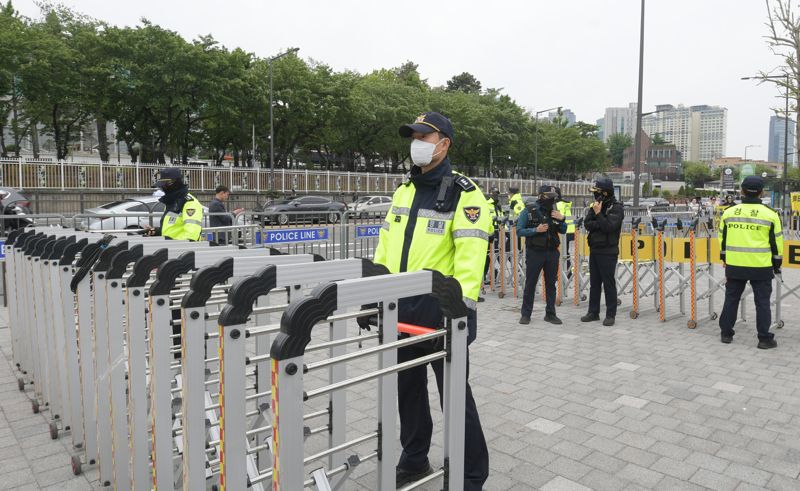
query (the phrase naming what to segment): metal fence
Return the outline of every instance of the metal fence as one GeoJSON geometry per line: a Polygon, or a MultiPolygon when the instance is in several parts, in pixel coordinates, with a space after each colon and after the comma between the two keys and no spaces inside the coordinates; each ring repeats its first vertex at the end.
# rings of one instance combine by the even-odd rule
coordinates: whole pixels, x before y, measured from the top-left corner
{"type": "MultiPolygon", "coordinates": [[[[399,174],[278,169],[274,172],[274,185],[270,185],[270,169],[254,168],[183,166],[183,172],[193,190],[201,192],[213,191],[218,185],[225,185],[233,190],[262,192],[271,189],[279,193],[363,194],[367,193],[390,194],[403,182],[404,176],[399,174]]],[[[102,191],[133,190],[148,191],[163,165],[159,164],[108,163],[20,159],[0,159],[0,186],[29,190],[98,190],[102,191]]],[[[530,179],[477,178],[484,192],[496,187],[504,193],[510,187],[519,187],[522,194],[535,195],[535,182],[530,179]]],[[[582,196],[590,194],[591,182],[576,182],[542,179],[540,183],[559,186],[565,196],[582,196]]],[[[622,184],[622,196],[627,197],[632,194],[632,184],[622,184]]]]}

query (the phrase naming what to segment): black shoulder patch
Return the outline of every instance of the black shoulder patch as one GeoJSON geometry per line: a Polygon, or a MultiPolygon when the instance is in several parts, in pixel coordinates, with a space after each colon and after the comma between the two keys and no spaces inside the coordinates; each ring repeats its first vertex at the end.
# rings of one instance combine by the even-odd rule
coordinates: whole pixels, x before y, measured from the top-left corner
{"type": "Polygon", "coordinates": [[[458,174],[455,178],[455,182],[466,192],[474,191],[477,187],[466,177],[458,174]]]}
{"type": "Polygon", "coordinates": [[[185,200],[187,201],[185,202],[190,202],[195,200],[195,199],[192,195],[188,194],[187,193],[185,200]]]}

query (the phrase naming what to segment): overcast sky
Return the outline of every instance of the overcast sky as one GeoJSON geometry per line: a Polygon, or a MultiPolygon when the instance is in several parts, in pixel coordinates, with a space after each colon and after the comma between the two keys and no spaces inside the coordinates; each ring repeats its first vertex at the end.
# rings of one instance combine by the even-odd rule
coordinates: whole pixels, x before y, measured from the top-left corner
{"type": "MultiPolygon", "coordinates": [[[[325,62],[338,70],[349,69],[366,72],[383,67],[394,67],[409,59],[419,64],[421,74],[432,85],[443,85],[454,73],[471,72],[487,87],[500,87],[523,106],[538,110],[560,105],[573,110],[579,120],[594,123],[608,106],[624,106],[637,99],[639,0],[522,0],[405,2],[380,0],[301,0],[279,1],[235,0],[139,0],[133,1],[67,0],[63,3],[91,16],[118,25],[136,26],[142,16],[191,40],[201,34],[211,34],[223,44],[267,56],[297,45],[300,56],[325,62]]],[[[764,43],[766,11],[764,0],[648,0],[646,16],[643,110],[652,112],[656,104],[717,105],[728,107],[727,156],[743,156],[745,145],[762,145],[748,150],[748,158],[767,158],[769,118],[773,107],[784,105],[776,87],[738,79],[762,69],[772,69],[780,62],[764,43]]],[[[15,0],[14,5],[25,15],[38,17],[38,9],[32,0],[15,0]]]]}

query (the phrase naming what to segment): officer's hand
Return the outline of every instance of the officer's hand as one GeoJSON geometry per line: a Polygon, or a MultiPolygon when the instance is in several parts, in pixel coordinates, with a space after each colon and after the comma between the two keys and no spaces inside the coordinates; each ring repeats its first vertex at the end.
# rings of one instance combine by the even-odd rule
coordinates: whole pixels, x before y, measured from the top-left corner
{"type": "Polygon", "coordinates": [[[593,203],[592,208],[595,214],[599,214],[602,208],[602,203],[598,201],[597,201],[593,203]]]}
{"type": "Polygon", "coordinates": [[[565,217],[563,214],[555,210],[554,209],[551,213],[551,217],[554,219],[561,221],[563,221],[565,217]]]}
{"type": "Polygon", "coordinates": [[[772,261],[773,270],[775,274],[781,274],[782,258],[780,259],[773,258],[772,261]]]}
{"type": "Polygon", "coordinates": [[[537,232],[542,233],[547,232],[548,228],[549,228],[548,224],[541,224],[537,226],[536,230],[537,232]]]}
{"type": "Polygon", "coordinates": [[[143,235],[148,236],[154,236],[155,234],[155,229],[152,227],[148,225],[144,225],[143,228],[143,235]]]}

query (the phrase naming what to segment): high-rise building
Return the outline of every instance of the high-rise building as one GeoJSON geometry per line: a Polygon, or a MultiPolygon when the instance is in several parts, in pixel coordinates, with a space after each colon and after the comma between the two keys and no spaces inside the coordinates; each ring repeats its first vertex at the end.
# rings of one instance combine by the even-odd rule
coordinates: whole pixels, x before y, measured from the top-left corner
{"type": "Polygon", "coordinates": [[[607,142],[608,138],[615,134],[621,133],[626,134],[633,138],[636,131],[636,127],[637,103],[631,103],[626,107],[610,107],[605,109],[605,114],[603,120],[603,141],[607,142]]]}
{"type": "Polygon", "coordinates": [[[605,118],[601,118],[595,121],[598,128],[598,138],[603,141],[605,141],[605,118]]]}
{"type": "Polygon", "coordinates": [[[727,118],[727,109],[717,106],[700,105],[687,107],[681,105],[675,106],[667,104],[656,106],[656,112],[642,118],[642,128],[650,137],[655,139],[657,134],[666,142],[674,144],[681,153],[685,161],[710,161],[725,154],[726,144],[727,118]]]}
{"type": "MultiPolygon", "coordinates": [[[[770,116],[769,133],[768,156],[768,161],[773,162],[784,162],[784,150],[785,126],[786,118],[775,116],[770,116]]],[[[789,119],[788,163],[793,166],[795,162],[795,137],[796,125],[795,121],[789,119]]]]}
{"type": "Polygon", "coordinates": [[[569,109],[562,109],[560,116],[558,111],[553,111],[549,112],[548,116],[548,120],[552,122],[559,118],[566,121],[566,126],[569,127],[574,125],[577,121],[574,112],[569,109]]]}

